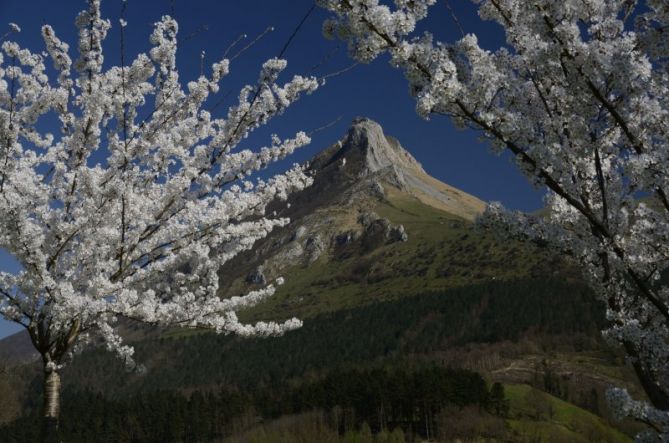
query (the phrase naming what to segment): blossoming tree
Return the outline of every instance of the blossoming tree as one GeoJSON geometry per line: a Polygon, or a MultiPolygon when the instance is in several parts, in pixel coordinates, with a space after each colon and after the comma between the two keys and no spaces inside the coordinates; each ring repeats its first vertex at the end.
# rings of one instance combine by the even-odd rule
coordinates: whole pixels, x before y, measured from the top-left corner
{"type": "Polygon", "coordinates": [[[122,343],[115,322],[120,317],[155,325],[212,328],[219,332],[263,336],[278,335],[302,325],[299,320],[242,324],[235,314],[274,293],[273,285],[236,298],[219,299],[217,272],[221,265],[288,220],[264,215],[267,204],[311,183],[300,166],[267,180],[247,181],[248,176],[310,142],[304,131],[285,141],[273,135],[270,146],[255,151],[235,149],[249,133],[285,110],[295,99],[318,88],[316,79],[296,76],[282,86],[276,82],[287,62],[273,58],[264,63],[256,85],[244,87],[225,118],[215,118],[206,109],[207,99],[219,90],[219,82],[229,71],[227,58],[211,65],[211,74],[182,85],[176,68],[177,22],[167,15],[154,25],[149,54],[139,54],[132,62],[104,69],[102,44],[111,24],[100,16],[100,0],[89,0],[89,7],[75,19],[79,30],[78,59],[72,63],[67,46],[48,24],[41,27],[47,53],[35,53],[7,40],[0,51],[0,247],[10,252],[23,266],[19,274],[0,273],[0,315],[25,326],[45,366],[45,423],[53,430],[59,414],[59,370],[76,348],[96,336],[132,366],[132,348],[122,343]],[[47,134],[43,117],[58,122],[59,135],[47,134]]]}
{"type": "Polygon", "coordinates": [[[393,66],[404,72],[419,115],[448,114],[457,125],[482,130],[496,151],[510,150],[524,174],[537,186],[546,186],[548,217],[536,217],[507,211],[497,204],[490,205],[484,218],[514,233],[544,242],[575,257],[605,304],[611,325],[604,335],[623,346],[647,394],[648,403],[633,400],[624,389],[611,389],[609,396],[619,414],[632,416],[648,425],[650,431],[638,437],[652,441],[669,439],[669,291],[663,275],[669,264],[669,4],[662,0],[646,0],[641,6],[637,0],[476,0],[481,18],[497,21],[506,31],[506,45],[494,51],[483,50],[472,33],[452,43],[436,42],[430,33],[414,36],[415,24],[426,16],[434,0],[394,0],[394,9],[375,0],[318,0],[319,4],[336,14],[323,25],[325,34],[347,40],[351,55],[366,63],[387,52],[393,66]]]}

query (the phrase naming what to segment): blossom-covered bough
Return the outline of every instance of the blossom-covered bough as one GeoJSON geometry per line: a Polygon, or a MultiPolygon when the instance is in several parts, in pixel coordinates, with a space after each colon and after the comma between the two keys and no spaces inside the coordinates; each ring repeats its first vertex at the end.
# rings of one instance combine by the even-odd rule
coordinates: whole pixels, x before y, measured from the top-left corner
{"type": "Polygon", "coordinates": [[[75,19],[79,30],[78,59],[72,62],[66,45],[48,24],[41,29],[47,53],[32,52],[6,40],[0,53],[0,247],[10,252],[23,266],[20,274],[0,273],[0,315],[25,326],[45,365],[45,421],[57,423],[59,404],[59,370],[77,348],[96,336],[132,366],[133,348],[122,344],[115,322],[120,317],[163,326],[199,327],[248,336],[273,336],[301,326],[300,320],[241,324],[234,312],[252,306],[275,292],[273,285],[240,297],[218,298],[218,271],[221,265],[288,220],[264,215],[267,204],[311,184],[300,166],[266,180],[248,181],[250,175],[310,142],[304,131],[284,141],[273,135],[270,146],[257,150],[235,149],[248,134],[285,110],[295,99],[318,88],[316,79],[296,76],[282,86],[276,82],[287,62],[273,58],[264,63],[256,85],[244,87],[225,118],[215,118],[206,109],[207,99],[219,90],[219,81],[229,72],[227,58],[211,65],[211,74],[182,85],[176,68],[177,22],[166,15],[154,26],[149,54],[139,54],[130,64],[103,69],[102,43],[111,24],[100,16],[100,0],[89,0],[89,7],[75,19]],[[55,135],[45,132],[44,128],[56,127],[55,135]]]}
{"type": "Polygon", "coordinates": [[[390,54],[391,64],[405,73],[419,115],[443,114],[451,117],[459,126],[481,129],[498,153],[507,150],[514,154],[520,168],[535,185],[548,188],[546,218],[508,212],[497,204],[490,205],[483,219],[509,232],[540,240],[576,258],[606,305],[611,326],[604,335],[623,346],[647,394],[648,402],[633,401],[623,389],[612,389],[608,396],[617,411],[647,423],[649,431],[637,437],[654,441],[669,439],[669,292],[664,276],[669,265],[669,14],[669,3],[663,0],[578,0],[477,0],[480,17],[501,23],[506,33],[506,45],[494,51],[483,50],[472,33],[452,43],[435,42],[430,33],[414,36],[415,24],[426,16],[434,0],[394,0],[394,7],[371,0],[317,0],[336,15],[324,24],[325,34],[347,40],[352,56],[365,63],[384,53],[390,54]]]}

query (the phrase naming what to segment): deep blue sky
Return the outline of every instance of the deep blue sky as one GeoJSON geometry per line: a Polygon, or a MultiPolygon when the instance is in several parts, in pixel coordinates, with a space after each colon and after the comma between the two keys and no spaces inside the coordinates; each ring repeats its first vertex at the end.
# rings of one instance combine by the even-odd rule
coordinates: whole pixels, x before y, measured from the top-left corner
{"type": "MultiPolygon", "coordinates": [[[[369,65],[360,65],[345,73],[329,79],[316,93],[303,99],[247,141],[245,147],[261,146],[269,142],[269,133],[288,137],[298,130],[310,131],[341,118],[336,124],[314,135],[312,144],[291,157],[287,163],[304,161],[342,137],[355,116],[367,116],[379,122],[388,134],[395,136],[418,160],[432,176],[485,200],[496,200],[513,209],[534,210],[541,206],[541,193],[533,189],[519,173],[509,159],[491,154],[476,132],[456,130],[446,117],[435,117],[430,121],[421,120],[414,112],[414,104],[401,73],[391,68],[384,58],[369,65]]],[[[276,56],[311,5],[313,0],[255,0],[233,1],[209,0],[128,0],[126,12],[126,61],[151,48],[148,41],[152,23],[173,10],[181,28],[178,63],[182,79],[189,80],[199,75],[201,50],[206,51],[206,66],[219,59],[227,47],[242,33],[249,35],[242,47],[269,26],[276,28],[231,64],[231,73],[222,83],[220,96],[233,91],[218,112],[223,112],[236,96],[240,86],[255,81],[260,66],[265,59],[276,56]]],[[[8,22],[16,22],[23,32],[10,38],[35,51],[45,49],[39,33],[41,25],[47,23],[53,26],[58,36],[71,44],[71,58],[76,59],[76,29],[72,21],[85,4],[84,0],[0,0],[0,35],[4,34],[8,22]]],[[[324,40],[320,28],[328,13],[317,8],[308,18],[284,55],[289,62],[284,81],[297,73],[321,76],[340,70],[352,64],[341,42],[324,40]]],[[[503,32],[496,24],[479,20],[471,2],[451,2],[464,31],[477,33],[481,44],[492,49],[503,43],[503,32]]],[[[120,61],[118,22],[122,0],[102,0],[103,15],[113,21],[105,46],[105,65],[118,65],[120,61]]],[[[431,29],[440,39],[451,40],[460,35],[444,2],[437,2],[423,27],[431,29]]],[[[14,271],[18,266],[0,250],[0,270],[14,271]]],[[[0,338],[18,329],[7,322],[0,320],[0,338]]]]}

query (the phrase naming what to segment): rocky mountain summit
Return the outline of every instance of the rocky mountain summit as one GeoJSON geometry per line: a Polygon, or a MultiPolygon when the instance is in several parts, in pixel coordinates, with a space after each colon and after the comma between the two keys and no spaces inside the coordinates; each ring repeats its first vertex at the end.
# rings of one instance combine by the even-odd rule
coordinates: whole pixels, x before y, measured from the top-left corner
{"type": "MultiPolygon", "coordinates": [[[[385,196],[385,186],[391,186],[418,199],[422,202],[470,220],[474,219],[484,208],[484,203],[476,198],[439,181],[428,175],[417,160],[393,137],[386,135],[379,124],[367,118],[356,118],[344,138],[332,146],[324,150],[310,162],[310,171],[314,174],[315,182],[311,189],[304,193],[314,194],[335,188],[344,188],[348,197],[362,199],[366,197],[381,198],[385,196]]],[[[354,203],[354,199],[345,203],[354,203]]]]}
{"type": "Polygon", "coordinates": [[[485,204],[477,198],[441,182],[427,174],[419,162],[393,137],[386,135],[379,124],[367,118],[357,118],[341,140],[317,154],[306,166],[314,181],[312,186],[290,197],[288,203],[278,204],[275,209],[279,215],[289,217],[292,222],[258,243],[252,250],[238,257],[221,270],[222,293],[226,296],[239,294],[255,286],[267,284],[293,267],[306,268],[318,263],[339,262],[348,258],[366,256],[393,244],[407,242],[412,236],[412,230],[398,220],[383,213],[385,209],[395,207],[398,200],[415,203],[449,215],[452,220],[448,223],[469,224],[484,208],[485,204]]]}

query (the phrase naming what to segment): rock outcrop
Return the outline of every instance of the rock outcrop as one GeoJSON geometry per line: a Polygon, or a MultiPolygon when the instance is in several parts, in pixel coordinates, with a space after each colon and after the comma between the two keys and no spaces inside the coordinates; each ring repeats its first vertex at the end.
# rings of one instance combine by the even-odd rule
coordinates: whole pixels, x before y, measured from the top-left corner
{"type": "Polygon", "coordinates": [[[246,279],[247,283],[259,285],[264,285],[267,283],[266,278],[264,274],[264,266],[259,265],[254,271],[248,274],[246,279]]]}

